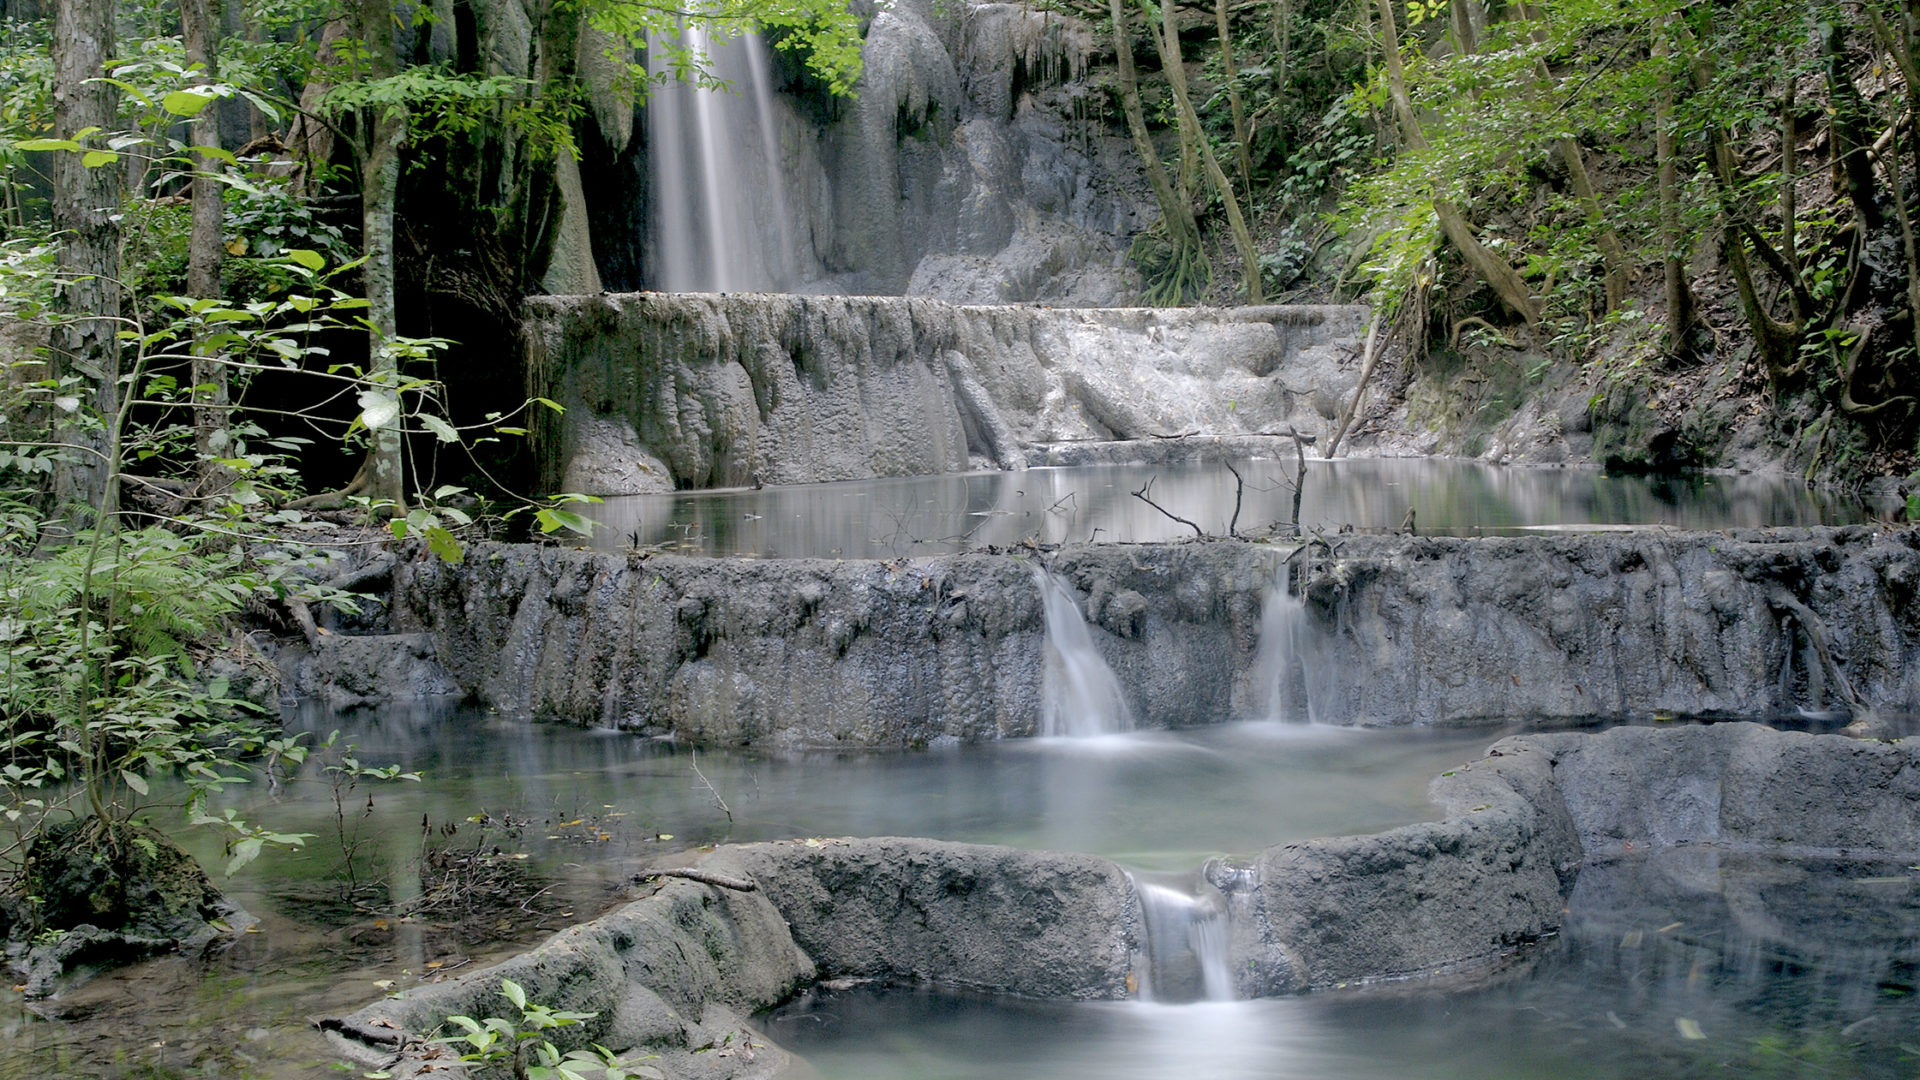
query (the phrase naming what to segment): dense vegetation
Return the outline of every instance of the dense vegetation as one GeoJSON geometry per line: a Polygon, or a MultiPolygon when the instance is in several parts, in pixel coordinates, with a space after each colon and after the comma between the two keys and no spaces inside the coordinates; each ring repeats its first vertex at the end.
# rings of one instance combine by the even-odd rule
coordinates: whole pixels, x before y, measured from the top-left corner
{"type": "MultiPolygon", "coordinates": [[[[1208,277],[1195,217],[1235,237],[1239,296],[1364,295],[1382,315],[1382,340],[1403,342],[1413,368],[1426,362],[1524,370],[1529,384],[1550,370],[1577,372],[1590,390],[1594,423],[1639,431],[1663,424],[1680,436],[1644,466],[1715,465],[1729,425],[1743,407],[1767,410],[1781,457],[1812,475],[1848,479],[1911,471],[1920,423],[1920,284],[1912,216],[1920,147],[1913,134],[1914,12],[1905,4],[1559,0],[1231,4],[1220,0],[1208,12],[1075,3],[1075,11],[1126,31],[1145,23],[1166,84],[1158,110],[1178,132],[1177,151],[1154,185],[1169,213],[1135,250],[1156,294],[1170,300],[1202,294],[1208,277]],[[1196,91],[1179,87],[1181,41],[1196,91]]],[[[1114,93],[1131,123],[1139,109],[1136,76],[1121,62],[1114,93]]]]}

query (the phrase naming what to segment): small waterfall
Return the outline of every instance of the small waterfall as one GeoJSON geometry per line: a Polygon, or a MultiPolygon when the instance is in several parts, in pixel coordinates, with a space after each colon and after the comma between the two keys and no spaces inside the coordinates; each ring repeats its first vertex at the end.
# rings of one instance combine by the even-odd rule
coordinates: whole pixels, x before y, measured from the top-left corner
{"type": "Polygon", "coordinates": [[[1231,969],[1228,921],[1223,899],[1209,888],[1204,898],[1134,877],[1133,882],[1141,907],[1147,958],[1138,993],[1143,1001],[1230,1001],[1236,998],[1231,969]]]}
{"type": "Polygon", "coordinates": [[[802,273],[796,254],[766,46],[757,34],[718,37],[698,21],[682,24],[678,41],[692,52],[709,57],[712,74],[727,84],[722,88],[699,88],[674,78],[666,68],[666,38],[650,38],[650,72],[658,79],[647,104],[656,232],[654,277],[659,288],[670,291],[771,291],[793,286],[802,273]]]}
{"type": "Polygon", "coordinates": [[[1091,736],[1124,732],[1133,729],[1133,718],[1115,674],[1095,648],[1073,590],[1064,579],[1037,566],[1033,572],[1042,595],[1046,631],[1045,664],[1041,734],[1047,736],[1091,736]]]}
{"type": "Polygon", "coordinates": [[[1266,704],[1260,717],[1272,721],[1311,722],[1314,718],[1311,698],[1312,680],[1305,647],[1309,630],[1304,601],[1288,592],[1288,569],[1284,563],[1275,575],[1263,606],[1260,634],[1250,676],[1254,690],[1266,704]]]}

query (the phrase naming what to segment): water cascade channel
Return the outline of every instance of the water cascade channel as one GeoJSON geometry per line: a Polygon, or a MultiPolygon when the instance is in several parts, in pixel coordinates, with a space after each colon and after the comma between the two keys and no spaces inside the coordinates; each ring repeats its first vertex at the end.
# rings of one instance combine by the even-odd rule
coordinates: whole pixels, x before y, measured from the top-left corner
{"type": "Polygon", "coordinates": [[[1036,566],[1034,576],[1043,598],[1046,632],[1046,656],[1041,733],[1045,736],[1087,737],[1118,734],[1132,730],[1135,722],[1123,691],[1113,671],[1096,649],[1074,590],[1064,578],[1036,566]]]}
{"type": "Polygon", "coordinates": [[[655,275],[662,288],[677,291],[767,291],[794,286],[802,274],[795,248],[794,220],[786,199],[768,50],[757,32],[728,39],[697,23],[683,25],[677,40],[656,36],[650,40],[650,75],[667,76],[654,87],[646,109],[654,164],[653,189],[657,241],[655,275]],[[684,54],[710,56],[711,84],[703,86],[669,76],[676,58],[684,54]]]}
{"type": "Polygon", "coordinates": [[[1230,965],[1227,914],[1223,897],[1204,882],[1197,885],[1200,896],[1167,884],[1155,882],[1137,874],[1132,875],[1145,931],[1147,956],[1138,985],[1139,999],[1149,1002],[1231,1001],[1236,997],[1230,965]]]}

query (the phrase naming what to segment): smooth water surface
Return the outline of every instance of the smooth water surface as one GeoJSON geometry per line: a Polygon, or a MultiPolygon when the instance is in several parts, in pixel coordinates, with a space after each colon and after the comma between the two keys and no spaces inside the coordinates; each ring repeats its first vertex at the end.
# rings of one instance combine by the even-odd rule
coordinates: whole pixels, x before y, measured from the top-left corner
{"type": "MultiPolygon", "coordinates": [[[[696,492],[611,498],[584,511],[603,523],[593,542],[606,550],[655,549],[691,554],[778,557],[879,558],[950,553],[992,544],[1173,540],[1195,534],[1131,494],[1152,479],[1152,500],[1212,535],[1227,535],[1235,509],[1236,481],[1220,464],[1174,466],[1085,466],[858,481],[719,492],[696,492]]],[[[1412,507],[1418,531],[1431,534],[1498,534],[1571,527],[1664,526],[1693,529],[1856,523],[1867,518],[1858,501],[1810,490],[1784,477],[1741,475],[1662,477],[1612,475],[1588,468],[1525,468],[1449,459],[1344,459],[1309,462],[1300,514],[1303,529],[1398,530],[1412,507]]],[[[1255,459],[1237,465],[1245,479],[1237,528],[1244,535],[1261,535],[1293,518],[1292,461],[1255,459]]]]}
{"type": "Polygon", "coordinates": [[[279,1078],[325,1075],[337,1056],[310,1024],[311,1017],[344,1014],[395,990],[494,962],[630,897],[630,877],[652,857],[700,844],[817,836],[909,835],[1101,854],[1143,869],[1193,872],[1206,857],[1321,835],[1370,832],[1435,816],[1425,794],[1431,776],[1478,756],[1499,732],[1366,731],[1257,723],[1079,739],[1039,739],[891,754],[765,756],[700,750],[628,734],[509,722],[468,708],[418,706],[335,714],[312,708],[288,717],[289,729],[312,731],[316,742],[336,728],[358,761],[420,772],[422,781],[364,781],[342,791],[339,816],[324,764],[340,762],[342,751],[316,755],[292,781],[238,788],[229,804],[274,830],[314,834],[301,852],[269,852],[228,880],[217,877],[225,854],[206,832],[177,833],[260,925],[225,953],[133,965],[39,1005],[0,992],[0,1077],[201,1076],[279,1078]],[[386,881],[394,901],[405,902],[433,887],[432,852],[478,852],[513,861],[542,893],[476,920],[445,911],[398,919],[379,897],[349,903],[338,896],[348,849],[360,879],[386,881]]]}
{"type": "Polygon", "coordinates": [[[1574,1080],[1658,1080],[1699,1077],[1913,1077],[1920,1068],[1920,1001],[1915,995],[1916,933],[1920,933],[1920,873],[1903,864],[1831,863],[1692,850],[1586,869],[1575,889],[1564,931],[1506,971],[1481,976],[1260,1001],[1157,1005],[1139,1002],[1075,1003],[988,997],[918,988],[817,989],[762,1019],[773,1039],[804,1056],[822,1080],[1103,1080],[1114,1077],[1226,1080],[1394,1080],[1405,1078],[1574,1080]]]}

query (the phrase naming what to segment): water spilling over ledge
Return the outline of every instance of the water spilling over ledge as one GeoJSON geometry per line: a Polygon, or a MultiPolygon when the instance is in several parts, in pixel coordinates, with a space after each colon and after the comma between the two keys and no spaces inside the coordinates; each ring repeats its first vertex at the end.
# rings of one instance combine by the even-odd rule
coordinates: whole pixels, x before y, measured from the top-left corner
{"type": "MultiPolygon", "coordinates": [[[[1095,641],[1141,725],[1164,726],[1268,715],[1277,682],[1256,670],[1265,610],[1283,564],[1304,608],[1291,640],[1316,721],[1368,725],[1599,721],[1635,717],[1920,713],[1920,532],[1849,528],[1718,533],[1611,534],[1472,539],[1348,536],[1305,544],[1203,543],[1069,547],[1045,556],[1049,570],[1071,584],[1095,641]]],[[[717,744],[877,748],[1034,735],[1043,713],[1045,617],[1027,553],[962,555],[902,561],[717,560],[478,545],[458,567],[424,559],[396,571],[394,622],[434,655],[445,679],[507,715],[606,726],[717,744]]],[[[382,670],[347,681],[378,698],[382,670]]],[[[345,656],[346,645],[327,644],[317,666],[345,656]]]]}
{"type": "MultiPolygon", "coordinates": [[[[782,1002],[810,982],[869,979],[927,982],[1058,998],[1123,999],[1159,973],[1150,939],[1183,930],[1206,997],[1229,996],[1205,972],[1231,972],[1233,996],[1263,996],[1484,966],[1561,926],[1570,896],[1589,873],[1602,892],[1628,885],[1610,866],[1627,854],[1694,853],[1695,895],[1719,891],[1715,858],[1910,860],[1920,854],[1920,773],[1912,746],[1730,725],[1513,737],[1433,785],[1447,818],[1373,836],[1311,841],[1271,848],[1248,864],[1211,868],[1226,893],[1224,946],[1205,903],[1158,885],[1141,885],[1102,859],[910,840],[823,840],[719,849],[699,864],[726,885],[664,880],[656,892],[497,968],[381,1002],[329,1025],[363,1046],[393,1046],[401,1032],[423,1030],[448,1013],[481,1009],[503,976],[520,981],[537,1000],[599,1013],[575,1037],[664,1053],[670,1068],[754,1010],[782,1002]],[[1647,780],[1623,790],[1620,777],[1647,780]]],[[[1755,917],[1743,929],[1780,948],[1832,951],[1796,920],[1755,917]]],[[[1854,956],[1870,980],[1914,963],[1910,940],[1854,956]]],[[[1743,878],[1728,876],[1725,889],[1744,889],[1743,878]]]]}
{"type": "Polygon", "coordinates": [[[1357,348],[1367,310],[1356,307],[1249,307],[1229,309],[1057,309],[1017,306],[958,306],[924,298],[640,293],[583,297],[534,297],[527,300],[528,375],[531,392],[568,406],[564,416],[536,415],[535,437],[547,487],[602,495],[956,472],[974,466],[1023,467],[1032,444],[1069,440],[1136,439],[1193,432],[1228,435],[1321,430],[1351,395],[1357,373],[1346,361],[1357,348]]]}

